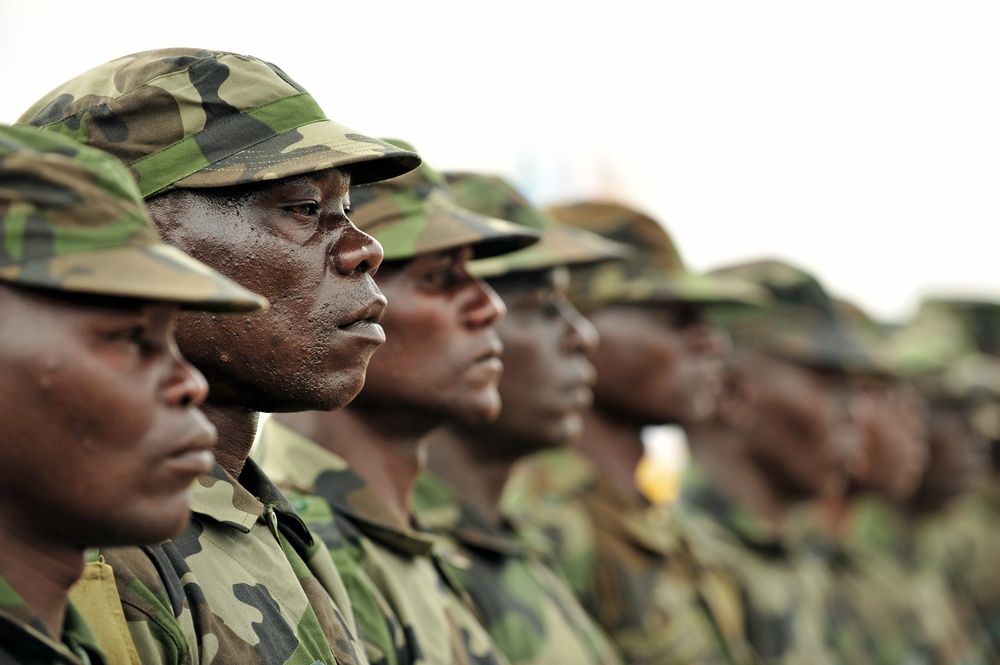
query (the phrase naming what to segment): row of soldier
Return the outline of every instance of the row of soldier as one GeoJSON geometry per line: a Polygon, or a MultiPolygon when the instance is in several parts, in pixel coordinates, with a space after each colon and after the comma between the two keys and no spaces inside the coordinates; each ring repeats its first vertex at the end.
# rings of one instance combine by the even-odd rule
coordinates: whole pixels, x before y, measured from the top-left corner
{"type": "Polygon", "coordinates": [[[434,172],[408,144],[365,136],[329,120],[311,96],[277,67],[249,56],[197,49],[170,49],[127,55],[56,87],[0,135],[0,309],[4,462],[0,467],[0,663],[497,663],[998,663],[1000,584],[993,560],[999,500],[985,452],[1000,433],[997,306],[930,301],[911,326],[878,326],[793,265],[757,260],[698,275],[686,270],[671,239],[657,221],[618,203],[580,202],[539,211],[504,181],[485,174],[434,172]],[[694,460],[676,503],[652,504],[635,485],[646,425],[682,425],[694,460]]]}

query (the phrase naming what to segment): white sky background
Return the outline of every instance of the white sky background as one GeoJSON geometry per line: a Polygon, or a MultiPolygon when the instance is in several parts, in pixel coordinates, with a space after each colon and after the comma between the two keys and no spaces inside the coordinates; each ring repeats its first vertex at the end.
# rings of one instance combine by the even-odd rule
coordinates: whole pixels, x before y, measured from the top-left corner
{"type": "Polygon", "coordinates": [[[410,140],[433,167],[487,170],[508,176],[539,204],[581,197],[613,196],[647,211],[667,225],[690,266],[698,270],[769,255],[807,266],[834,292],[889,320],[908,316],[922,293],[965,291],[1000,298],[1000,18],[1000,0],[710,0],[617,2],[392,0],[190,2],[0,0],[0,122],[12,122],[36,99],[66,79],[114,57],[141,50],[171,46],[204,47],[256,55],[280,66],[315,96],[330,117],[361,132],[410,140]]]}

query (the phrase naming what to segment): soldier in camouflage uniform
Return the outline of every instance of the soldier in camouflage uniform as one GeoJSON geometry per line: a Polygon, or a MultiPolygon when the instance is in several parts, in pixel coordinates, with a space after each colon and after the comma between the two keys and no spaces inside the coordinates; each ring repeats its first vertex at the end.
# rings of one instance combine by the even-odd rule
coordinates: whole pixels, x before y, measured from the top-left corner
{"type": "Polygon", "coordinates": [[[348,187],[406,173],[420,163],[417,155],[355,132],[328,120],[313,98],[279,69],[254,57],[198,49],[165,49],[126,56],[99,66],[54,89],[24,114],[20,121],[106,149],[121,159],[132,172],[164,239],[270,299],[271,309],[261,317],[179,318],[177,338],[181,349],[205,375],[212,389],[204,409],[219,431],[215,468],[195,482],[190,523],[181,535],[156,547],[105,549],[101,553],[113,567],[133,641],[144,663],[366,663],[344,585],[327,552],[265,475],[247,457],[254,441],[258,412],[339,408],[360,390],[368,357],[385,338],[377,323],[385,304],[370,275],[381,261],[381,248],[347,219],[348,187]]]}
{"type": "MultiPolygon", "coordinates": [[[[413,173],[371,187],[351,190],[353,219],[382,243],[386,258],[376,280],[391,304],[384,320],[387,344],[373,357],[364,389],[350,406],[335,413],[279,414],[265,423],[259,447],[260,464],[293,499],[303,503],[303,515],[334,551],[343,550],[368,573],[391,611],[391,644],[372,644],[372,653],[390,663],[438,664],[507,663],[476,616],[466,594],[448,575],[430,537],[413,528],[411,495],[426,454],[423,436],[453,416],[475,421],[495,418],[499,407],[496,385],[501,367],[495,326],[505,309],[488,285],[468,273],[465,265],[472,256],[487,257],[517,249],[537,240],[537,232],[460,208],[453,200],[440,175],[425,165],[413,173]]],[[[367,641],[374,642],[375,635],[362,626],[367,641]]]]}
{"type": "Polygon", "coordinates": [[[1000,413],[1000,303],[976,298],[925,298],[907,331],[940,330],[953,347],[959,339],[960,349],[951,348],[948,366],[935,373],[928,368],[916,379],[931,400],[932,460],[922,490],[919,508],[924,517],[921,535],[925,564],[939,568],[960,600],[970,603],[975,611],[973,629],[985,629],[995,661],[1000,663],[1000,573],[996,564],[996,552],[1000,550],[1000,413]]]}
{"type": "Polygon", "coordinates": [[[628,249],[582,230],[555,224],[499,177],[458,172],[445,175],[459,203],[475,211],[513,221],[543,232],[540,243],[520,251],[471,263],[470,270],[485,278],[506,303],[508,314],[496,327],[504,348],[504,372],[498,388],[503,406],[498,421],[483,425],[453,425],[430,434],[429,467],[435,474],[422,475],[414,501],[421,526],[441,535],[463,563],[452,572],[472,598],[492,636],[513,665],[620,663],[619,658],[605,635],[580,605],[567,585],[529,539],[499,513],[502,490],[512,465],[521,457],[540,448],[564,445],[581,433],[581,411],[590,405],[595,370],[588,359],[597,342],[596,331],[566,298],[569,274],[566,265],[622,258],[628,249]]]}
{"type": "Polygon", "coordinates": [[[737,589],[725,577],[696,567],[684,540],[678,537],[665,506],[652,504],[636,487],[635,472],[643,453],[642,427],[654,424],[687,422],[712,412],[718,370],[726,345],[705,319],[704,305],[719,300],[752,301],[760,294],[752,286],[697,276],[684,268],[674,244],[658,222],[621,204],[587,202],[549,209],[559,221],[629,245],[636,253],[629,261],[572,267],[571,299],[597,327],[601,340],[593,359],[598,372],[594,408],[584,414],[583,436],[570,448],[547,451],[528,458],[512,476],[505,497],[508,514],[545,532],[576,595],[612,638],[628,663],[747,663],[737,589]]]}
{"type": "Polygon", "coordinates": [[[173,322],[179,307],[220,312],[258,310],[267,303],[160,240],[130,175],[115,158],[71,140],[31,129],[0,126],[0,392],[6,412],[0,423],[3,458],[0,475],[0,663],[104,664],[105,656],[74,603],[68,601],[69,586],[84,572],[84,548],[111,544],[156,542],[179,533],[188,516],[191,482],[211,465],[215,431],[197,408],[208,394],[205,379],[179,355],[173,336],[173,322]],[[93,415],[109,408],[120,409],[124,417],[109,419],[93,415]]]}
{"type": "Polygon", "coordinates": [[[678,501],[678,513],[700,564],[730,572],[738,579],[746,636],[759,663],[829,663],[838,660],[826,642],[827,604],[831,582],[823,560],[807,555],[800,543],[802,537],[792,518],[811,502],[840,500],[847,486],[847,464],[860,450],[863,395],[853,371],[872,365],[863,348],[840,319],[828,294],[816,279],[796,267],[780,261],[759,260],[710,272],[719,277],[744,280],[766,289],[772,295],[766,306],[755,308],[717,307],[712,313],[730,334],[735,348],[727,361],[715,416],[686,428],[693,460],[678,501]]]}

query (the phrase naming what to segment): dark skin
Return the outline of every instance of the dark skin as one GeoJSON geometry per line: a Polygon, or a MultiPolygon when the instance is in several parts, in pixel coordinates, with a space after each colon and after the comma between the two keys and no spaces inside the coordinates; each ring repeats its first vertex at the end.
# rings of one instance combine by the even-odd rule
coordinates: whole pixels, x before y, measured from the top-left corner
{"type": "Polygon", "coordinates": [[[476,424],[496,418],[501,407],[497,386],[503,366],[500,359],[502,346],[494,328],[506,311],[502,302],[486,283],[469,275],[465,267],[472,254],[470,247],[418,255],[413,259],[384,266],[377,277],[380,288],[392,304],[385,318],[386,345],[372,358],[367,383],[355,401],[339,412],[307,412],[274,416],[280,421],[347,460],[355,472],[377,491],[402,524],[410,522],[412,489],[426,461],[425,434],[453,419],[476,424]]]}
{"type": "Polygon", "coordinates": [[[816,369],[789,361],[752,352],[733,354],[727,363],[725,379],[717,400],[718,412],[716,419],[687,429],[693,457],[718,487],[733,501],[746,505],[775,525],[779,525],[793,506],[808,499],[841,496],[846,486],[846,464],[860,443],[859,407],[864,403],[855,380],[844,374],[816,369]]]}
{"type": "Polygon", "coordinates": [[[454,488],[466,503],[498,525],[501,521],[499,506],[501,493],[514,463],[521,457],[541,449],[569,444],[581,435],[583,426],[582,412],[590,407],[596,374],[589,357],[597,347],[598,338],[595,328],[565,299],[569,273],[562,268],[519,274],[489,280],[506,305],[509,314],[496,326],[504,347],[504,372],[499,387],[503,408],[496,422],[483,425],[451,425],[434,431],[430,436],[430,468],[454,488]]]}
{"type": "Polygon", "coordinates": [[[641,431],[645,426],[671,423],[688,424],[708,417],[714,409],[714,394],[718,389],[722,358],[729,348],[727,338],[706,320],[703,308],[695,303],[611,304],[587,315],[597,330],[601,342],[592,358],[598,374],[594,408],[584,413],[584,432],[575,446],[596,463],[622,496],[630,500],[638,500],[639,492],[635,485],[635,473],[644,452],[641,431]]]}
{"type": "Polygon", "coordinates": [[[213,317],[181,315],[176,333],[181,350],[205,375],[212,389],[204,410],[220,433],[215,455],[227,472],[238,478],[252,446],[260,411],[272,413],[310,409],[329,410],[342,407],[360,391],[371,354],[385,340],[379,322],[385,310],[385,300],[372,279],[383,258],[380,244],[356,228],[348,217],[350,175],[338,168],[305,175],[226,189],[175,190],[148,201],[152,217],[166,240],[244,286],[267,297],[272,307],[262,315],[213,317]]]}
{"type": "Polygon", "coordinates": [[[915,499],[915,510],[920,513],[929,513],[942,509],[955,499],[973,488],[983,480],[989,464],[989,439],[974,427],[971,419],[972,409],[969,403],[957,400],[938,399],[931,401],[928,416],[930,455],[926,471],[915,499]]]}
{"type": "Polygon", "coordinates": [[[0,285],[0,403],[7,405],[7,415],[0,420],[0,573],[18,592],[54,636],[61,635],[69,587],[82,575],[86,547],[154,543],[176,535],[187,521],[192,480],[211,469],[215,430],[198,408],[208,393],[204,377],[181,357],[174,339],[175,305],[51,292],[0,285]]]}

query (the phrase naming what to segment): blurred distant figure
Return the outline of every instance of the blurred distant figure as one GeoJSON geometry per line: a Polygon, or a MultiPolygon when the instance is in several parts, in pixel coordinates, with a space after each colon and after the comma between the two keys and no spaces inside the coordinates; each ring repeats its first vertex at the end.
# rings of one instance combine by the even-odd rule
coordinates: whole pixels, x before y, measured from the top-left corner
{"type": "Polygon", "coordinates": [[[826,603],[831,581],[823,564],[802,554],[788,520],[807,503],[844,494],[847,482],[846,465],[858,456],[861,440],[859,406],[864,400],[852,371],[868,361],[837,315],[829,295],[813,276],[787,263],[767,260],[744,263],[713,271],[710,275],[748,281],[768,291],[773,297],[763,308],[714,308],[713,313],[730,334],[735,348],[727,361],[715,417],[687,428],[693,463],[683,485],[678,510],[698,564],[728,571],[739,581],[746,635],[759,663],[825,663],[838,661],[826,644],[826,603]]]}
{"type": "Polygon", "coordinates": [[[831,619],[828,625],[828,638],[846,663],[983,663],[984,632],[969,624],[971,606],[950,591],[940,570],[923,564],[919,556],[917,526],[912,504],[929,462],[928,404],[906,376],[912,368],[905,334],[892,334],[890,327],[876,324],[858,308],[840,302],[841,310],[875,359],[870,369],[858,374],[869,401],[862,417],[864,444],[857,462],[850,467],[852,484],[843,502],[829,501],[822,517],[828,540],[826,556],[834,576],[831,619]]]}
{"type": "Polygon", "coordinates": [[[1000,302],[968,299],[926,298],[909,327],[918,332],[930,328],[945,331],[953,346],[947,365],[926,369],[918,382],[929,398],[931,406],[931,461],[915,507],[927,516],[922,541],[930,564],[940,566],[956,593],[975,607],[977,624],[987,632],[996,663],[1000,661],[1000,302]]]}
{"type": "Polygon", "coordinates": [[[729,663],[746,661],[736,587],[694,567],[683,542],[676,539],[667,508],[653,504],[636,488],[635,471],[643,455],[642,428],[652,424],[696,422],[713,414],[722,358],[729,348],[726,339],[705,318],[705,305],[712,302],[754,300],[760,293],[753,287],[695,275],[686,270],[670,237],[659,223],[644,214],[616,203],[582,202],[548,209],[559,221],[631,246],[636,254],[627,261],[572,268],[571,298],[597,329],[601,340],[592,358],[598,374],[593,408],[584,414],[582,435],[570,449],[553,449],[530,458],[512,478],[507,490],[507,506],[513,515],[541,529],[549,537],[555,554],[576,593],[631,663],[729,663]]]}

